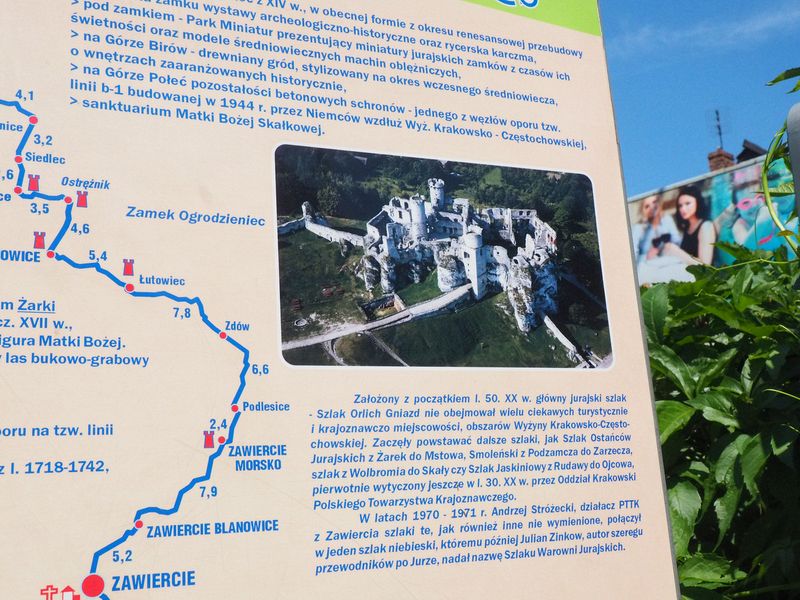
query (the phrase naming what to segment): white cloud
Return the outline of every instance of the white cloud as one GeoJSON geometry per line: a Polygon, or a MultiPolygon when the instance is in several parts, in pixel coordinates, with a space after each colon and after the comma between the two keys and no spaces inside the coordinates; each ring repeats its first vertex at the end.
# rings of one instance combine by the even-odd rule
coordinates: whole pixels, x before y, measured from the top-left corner
{"type": "Polygon", "coordinates": [[[747,17],[717,19],[694,23],[682,28],[649,24],[640,25],[619,36],[607,36],[606,40],[607,52],[610,57],[621,58],[642,57],[654,51],[662,51],[666,47],[675,53],[705,49],[729,50],[750,43],[760,43],[775,34],[777,40],[782,36],[793,34],[792,29],[800,23],[800,6],[793,2],[766,13],[762,11],[747,17]]]}

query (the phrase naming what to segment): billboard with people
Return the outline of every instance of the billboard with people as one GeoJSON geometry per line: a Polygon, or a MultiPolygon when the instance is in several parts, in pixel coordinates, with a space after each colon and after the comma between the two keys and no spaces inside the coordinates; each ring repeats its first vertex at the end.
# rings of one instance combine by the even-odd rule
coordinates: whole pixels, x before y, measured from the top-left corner
{"type": "MultiPolygon", "coordinates": [[[[774,251],[784,247],[791,255],[791,250],[771,217],[762,192],[763,156],[723,170],[634,197],[629,201],[632,241],[640,285],[671,281],[692,281],[693,277],[686,267],[697,264],[724,266],[734,261],[733,256],[724,250],[720,243],[737,244],[752,250],[760,249],[774,251]]],[[[790,229],[796,232],[798,228],[797,218],[792,214],[795,203],[794,195],[773,197],[777,213],[790,229]]],[[[772,187],[792,180],[791,172],[781,163],[771,169],[768,176],[772,187]]]]}

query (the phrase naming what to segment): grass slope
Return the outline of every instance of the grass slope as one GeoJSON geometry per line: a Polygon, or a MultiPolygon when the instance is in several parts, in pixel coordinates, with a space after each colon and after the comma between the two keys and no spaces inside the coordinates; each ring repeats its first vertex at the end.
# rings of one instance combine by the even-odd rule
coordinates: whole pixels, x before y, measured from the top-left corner
{"type": "Polygon", "coordinates": [[[359,251],[354,251],[347,257],[341,257],[339,244],[329,242],[306,231],[301,231],[280,238],[279,250],[280,272],[280,293],[282,336],[284,341],[308,336],[325,329],[329,326],[345,322],[364,322],[364,316],[358,307],[358,302],[368,298],[362,281],[356,277],[354,272],[360,258],[359,251]],[[344,294],[325,297],[322,292],[323,288],[337,286],[344,290],[344,294]],[[292,311],[292,300],[296,298],[302,300],[303,309],[299,312],[292,311]],[[310,321],[306,327],[298,328],[292,323],[301,317],[310,321]]]}
{"type": "Polygon", "coordinates": [[[426,276],[424,280],[417,284],[411,284],[402,289],[397,292],[407,307],[418,303],[435,298],[442,294],[438,287],[438,277],[436,269],[426,276]]]}
{"type": "Polygon", "coordinates": [[[563,348],[541,327],[527,336],[518,330],[513,320],[507,313],[507,299],[505,294],[499,294],[456,313],[412,322],[381,331],[376,334],[411,366],[496,367],[557,367],[570,368],[575,366],[568,358],[563,348]]]}

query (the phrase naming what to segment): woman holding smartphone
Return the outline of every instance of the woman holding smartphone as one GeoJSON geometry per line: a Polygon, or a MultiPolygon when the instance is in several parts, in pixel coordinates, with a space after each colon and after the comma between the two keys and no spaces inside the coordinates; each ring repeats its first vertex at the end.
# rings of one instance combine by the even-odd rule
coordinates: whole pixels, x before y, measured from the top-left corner
{"type": "Polygon", "coordinates": [[[639,206],[639,211],[637,222],[632,225],[632,231],[633,243],[637,264],[641,264],[646,261],[652,260],[656,255],[658,246],[668,241],[679,242],[681,237],[672,218],[663,214],[661,199],[659,195],[653,195],[644,199],[639,206]]]}

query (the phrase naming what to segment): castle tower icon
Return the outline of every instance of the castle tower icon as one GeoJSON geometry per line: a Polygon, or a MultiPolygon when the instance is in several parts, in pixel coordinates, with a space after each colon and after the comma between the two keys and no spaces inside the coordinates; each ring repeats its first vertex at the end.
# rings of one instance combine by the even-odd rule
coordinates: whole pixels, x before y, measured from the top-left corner
{"type": "Polygon", "coordinates": [[[40,175],[28,175],[28,191],[34,192],[38,192],[40,188],[39,189],[39,185],[40,175]]]}
{"type": "Polygon", "coordinates": [[[34,232],[34,249],[41,250],[45,249],[45,236],[46,236],[45,232],[34,232]]]}
{"type": "Polygon", "coordinates": [[[208,449],[212,449],[215,447],[214,440],[214,433],[211,431],[204,431],[204,448],[208,449]]]}
{"type": "Polygon", "coordinates": [[[134,275],[134,259],[123,259],[123,276],[129,277],[134,275]]]}
{"type": "Polygon", "coordinates": [[[77,191],[77,208],[88,208],[88,191],[77,191]]]}

